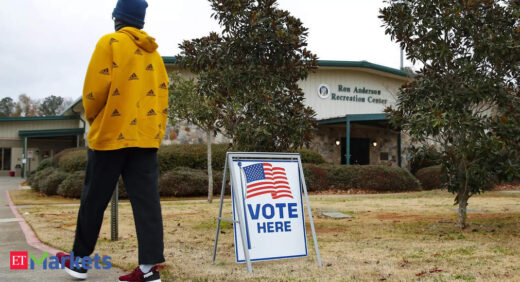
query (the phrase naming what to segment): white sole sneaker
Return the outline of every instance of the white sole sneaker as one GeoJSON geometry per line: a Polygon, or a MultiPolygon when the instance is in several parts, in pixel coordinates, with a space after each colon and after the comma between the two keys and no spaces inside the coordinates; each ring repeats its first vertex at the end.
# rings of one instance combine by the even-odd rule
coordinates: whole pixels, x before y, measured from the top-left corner
{"type": "Polygon", "coordinates": [[[72,270],[64,266],[63,265],[63,269],[71,276],[77,279],[81,279],[83,280],[87,279],[87,273],[80,273],[72,270]]]}

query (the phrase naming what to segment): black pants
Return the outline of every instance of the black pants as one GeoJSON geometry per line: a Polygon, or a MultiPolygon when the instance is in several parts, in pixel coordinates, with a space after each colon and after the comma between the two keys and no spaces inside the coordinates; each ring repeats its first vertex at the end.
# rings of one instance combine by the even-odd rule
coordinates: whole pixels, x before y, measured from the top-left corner
{"type": "Polygon", "coordinates": [[[78,217],[73,251],[75,256],[90,256],[93,252],[99,235],[104,213],[110,200],[120,175],[122,175],[125,187],[129,197],[133,211],[138,242],[138,248],[139,264],[157,264],[165,261],[163,254],[164,245],[163,240],[163,226],[158,188],[158,169],[157,148],[125,148],[120,150],[100,151],[88,150],[88,161],[78,217]]]}

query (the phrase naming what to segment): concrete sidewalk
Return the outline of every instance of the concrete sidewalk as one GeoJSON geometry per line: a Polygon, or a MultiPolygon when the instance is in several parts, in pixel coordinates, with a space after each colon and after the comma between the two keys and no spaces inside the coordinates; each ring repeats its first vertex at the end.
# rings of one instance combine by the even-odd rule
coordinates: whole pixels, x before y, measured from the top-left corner
{"type": "MultiPolygon", "coordinates": [[[[17,218],[12,212],[9,206],[5,191],[18,189],[18,185],[23,179],[12,177],[0,177],[0,281],[76,281],[62,270],[42,270],[40,265],[34,270],[10,270],[10,251],[26,251],[33,254],[38,258],[42,256],[44,252],[41,250],[33,247],[28,244],[24,233],[21,228],[17,218]]],[[[113,268],[109,270],[90,270],[88,274],[88,281],[118,281],[118,277],[124,273],[121,269],[113,268]]],[[[54,255],[53,252],[48,255],[54,255]]]]}

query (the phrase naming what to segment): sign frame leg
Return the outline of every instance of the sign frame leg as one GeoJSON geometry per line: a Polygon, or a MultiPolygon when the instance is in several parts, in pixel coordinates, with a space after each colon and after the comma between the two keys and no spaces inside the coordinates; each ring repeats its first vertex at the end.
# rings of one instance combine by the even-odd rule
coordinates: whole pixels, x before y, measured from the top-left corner
{"type": "Polygon", "coordinates": [[[217,250],[219,235],[220,231],[220,227],[222,219],[222,215],[224,198],[226,183],[226,173],[228,165],[228,158],[226,157],[223,174],[223,178],[220,197],[220,204],[217,222],[217,226],[216,231],[215,240],[213,252],[212,262],[215,263],[217,250]]]}
{"type": "Polygon", "coordinates": [[[322,262],[320,253],[318,243],[317,237],[313,220],[311,208],[306,186],[301,159],[301,155],[296,158],[298,159],[300,175],[300,180],[303,187],[303,190],[306,201],[307,210],[309,218],[309,222],[311,226],[311,228],[315,249],[317,260],[319,266],[322,267],[322,262]]]}

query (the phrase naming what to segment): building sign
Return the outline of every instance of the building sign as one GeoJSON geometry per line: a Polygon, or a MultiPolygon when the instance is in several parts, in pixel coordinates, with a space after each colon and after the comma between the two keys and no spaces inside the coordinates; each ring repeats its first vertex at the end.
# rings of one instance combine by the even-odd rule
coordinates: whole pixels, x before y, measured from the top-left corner
{"type": "Polygon", "coordinates": [[[325,99],[330,96],[331,100],[338,101],[354,102],[363,103],[381,104],[386,105],[388,102],[388,100],[380,97],[382,92],[378,89],[371,89],[364,87],[356,86],[352,87],[339,84],[337,90],[337,92],[341,94],[332,93],[327,85],[323,84],[318,87],[318,94],[321,98],[325,99]],[[325,92],[328,95],[324,95],[325,92]]]}
{"type": "MultiPolygon", "coordinates": [[[[271,260],[307,256],[306,236],[299,165],[298,161],[290,160],[238,160],[233,162],[231,167],[233,171],[232,175],[236,178],[234,183],[240,183],[233,194],[233,219],[238,221],[237,208],[242,208],[245,216],[245,228],[248,248],[251,261],[271,260]]],[[[234,223],[235,250],[237,262],[245,262],[244,251],[241,241],[241,229],[234,223]]]]}

